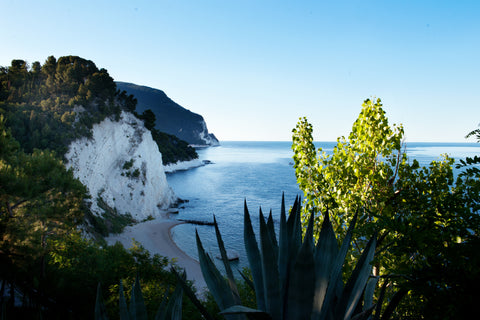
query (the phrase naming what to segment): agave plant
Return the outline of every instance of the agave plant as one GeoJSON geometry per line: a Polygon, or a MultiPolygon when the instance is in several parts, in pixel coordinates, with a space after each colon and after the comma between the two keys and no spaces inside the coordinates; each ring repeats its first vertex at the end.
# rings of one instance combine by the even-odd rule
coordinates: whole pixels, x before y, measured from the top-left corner
{"type": "MultiPolygon", "coordinates": [[[[146,307],[141,289],[138,275],[137,275],[131,291],[130,308],[128,308],[124,293],[122,281],[120,281],[119,292],[119,315],[121,320],[147,320],[148,316],[146,307]]],[[[154,320],[165,320],[169,319],[174,320],[180,320],[182,317],[182,304],[183,286],[177,285],[172,295],[168,298],[168,288],[155,316],[154,320]]],[[[97,297],[95,309],[95,320],[108,320],[105,306],[101,294],[100,283],[97,289],[97,297]]],[[[180,275],[176,272],[177,278],[185,284],[186,274],[184,273],[180,275]]]]}
{"type": "Polygon", "coordinates": [[[350,225],[342,244],[339,248],[328,214],[325,214],[318,241],[314,245],[313,232],[313,220],[314,216],[312,212],[305,235],[302,240],[302,230],[300,218],[301,200],[297,197],[287,219],[283,196],[282,201],[278,242],[271,212],[266,221],[261,209],[259,215],[260,225],[259,246],[255,236],[246,202],[244,208],[244,238],[246,251],[253,281],[242,275],[253,287],[256,295],[257,308],[253,309],[242,306],[231,268],[228,261],[222,238],[215,219],[215,227],[218,244],[226,272],[226,277],[222,276],[210,257],[205,251],[197,232],[196,236],[199,259],[203,275],[210,291],[224,316],[229,319],[270,319],[357,319],[368,318],[374,310],[373,295],[376,279],[370,277],[376,242],[375,235],[369,240],[354,269],[348,280],[344,283],[342,277],[342,270],[352,238],[352,234],[356,221],[356,215],[350,225]]]}

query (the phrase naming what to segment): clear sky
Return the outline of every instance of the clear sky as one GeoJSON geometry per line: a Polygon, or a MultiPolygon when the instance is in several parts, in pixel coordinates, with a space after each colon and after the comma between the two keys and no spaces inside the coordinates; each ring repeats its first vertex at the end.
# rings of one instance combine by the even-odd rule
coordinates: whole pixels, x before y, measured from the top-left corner
{"type": "Polygon", "coordinates": [[[315,140],[333,141],[339,136],[348,134],[365,98],[381,97],[390,122],[404,125],[407,141],[466,141],[463,136],[480,123],[480,0],[389,1],[280,1],[245,0],[191,1],[174,0],[140,1],[46,1],[0,0],[0,65],[9,66],[12,59],[44,62],[48,56],[77,55],[95,62],[98,68],[106,68],[114,79],[161,89],[177,103],[203,116],[209,129],[221,140],[291,140],[291,132],[299,117],[306,116],[313,124],[315,140]]]}

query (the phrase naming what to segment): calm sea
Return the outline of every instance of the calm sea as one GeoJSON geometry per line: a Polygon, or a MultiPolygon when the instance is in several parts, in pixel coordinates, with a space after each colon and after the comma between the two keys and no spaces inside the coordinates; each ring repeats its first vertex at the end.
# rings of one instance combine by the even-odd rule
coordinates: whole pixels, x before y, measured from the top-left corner
{"type": "MultiPolygon", "coordinates": [[[[258,235],[258,214],[260,206],[265,215],[272,209],[274,220],[278,221],[279,217],[282,193],[284,193],[287,207],[291,205],[297,195],[303,196],[296,183],[290,142],[222,142],[221,146],[197,150],[201,160],[210,160],[212,164],[186,171],[182,171],[167,175],[167,179],[177,196],[188,201],[179,212],[177,219],[213,221],[213,214],[216,218],[227,250],[234,251],[240,255],[240,260],[234,263],[234,268],[241,268],[248,264],[244,249],[243,236],[243,213],[244,203],[246,199],[254,226],[254,230],[258,235]]],[[[406,150],[409,158],[418,160],[421,165],[427,165],[433,160],[441,159],[441,154],[447,154],[456,159],[462,159],[468,156],[480,155],[480,144],[472,143],[407,143],[406,150]]],[[[195,237],[196,228],[205,247],[214,256],[218,255],[214,228],[210,226],[203,226],[188,224],[182,224],[172,229],[173,238],[181,249],[194,258],[198,259],[195,237]]],[[[327,153],[332,152],[336,142],[318,142],[316,147],[321,146],[327,153]]]]}

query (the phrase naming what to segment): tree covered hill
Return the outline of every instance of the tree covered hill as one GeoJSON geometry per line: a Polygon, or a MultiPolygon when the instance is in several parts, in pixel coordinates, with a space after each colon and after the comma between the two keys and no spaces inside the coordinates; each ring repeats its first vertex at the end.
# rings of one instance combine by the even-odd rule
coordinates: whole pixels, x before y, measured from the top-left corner
{"type": "Polygon", "coordinates": [[[179,138],[186,141],[191,144],[202,145],[218,145],[218,140],[214,135],[208,132],[204,119],[201,115],[195,113],[181,106],[168,97],[162,90],[151,88],[146,86],[142,86],[131,83],[121,82],[116,81],[116,84],[119,89],[135,96],[138,102],[137,107],[138,112],[143,112],[149,109],[153,112],[156,117],[156,121],[154,122],[155,128],[163,132],[174,135],[179,138]]]}
{"type": "MultiPolygon", "coordinates": [[[[18,59],[12,61],[11,66],[5,67],[0,67],[0,113],[3,114],[14,138],[18,141],[25,152],[30,153],[35,149],[48,149],[53,150],[60,156],[65,154],[71,141],[80,137],[89,136],[93,124],[98,123],[108,117],[113,117],[118,119],[122,110],[136,113],[136,107],[137,101],[133,95],[128,95],[125,91],[117,90],[116,84],[104,68],[99,69],[92,61],[75,56],[65,56],[58,59],[50,55],[43,65],[36,61],[30,65],[26,61],[18,59]]],[[[189,147],[187,143],[173,136],[152,129],[152,133],[162,153],[164,164],[194,159],[198,157],[194,149],[189,147]]],[[[137,115],[140,119],[143,115],[137,115]]]]}

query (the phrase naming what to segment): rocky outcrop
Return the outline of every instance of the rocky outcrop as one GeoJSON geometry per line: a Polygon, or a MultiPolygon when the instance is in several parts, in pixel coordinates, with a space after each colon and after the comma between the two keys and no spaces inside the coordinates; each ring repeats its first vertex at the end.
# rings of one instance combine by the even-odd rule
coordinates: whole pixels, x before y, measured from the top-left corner
{"type": "MultiPolygon", "coordinates": [[[[213,133],[209,133],[205,122],[202,117],[202,119],[199,123],[200,127],[204,130],[198,132],[198,136],[201,141],[203,141],[203,145],[213,146],[217,146],[219,145],[219,141],[218,140],[213,133]]],[[[195,145],[194,143],[191,144],[195,145]]]]}
{"type": "Polygon", "coordinates": [[[157,89],[124,82],[116,82],[117,88],[122,91],[125,90],[129,94],[134,95],[137,100],[137,104],[136,111],[140,114],[148,109],[152,110],[156,117],[155,128],[162,132],[171,134],[193,145],[210,146],[214,146],[219,145],[219,141],[213,134],[208,132],[206,122],[202,116],[184,108],[173,101],[162,91],[157,89]]]}
{"type": "Polygon", "coordinates": [[[137,219],[143,219],[149,216],[155,217],[161,215],[161,210],[169,207],[176,201],[176,196],[168,184],[162,163],[162,156],[149,130],[144,127],[143,122],[137,119],[132,113],[122,112],[118,122],[108,118],[92,127],[92,138],[81,138],[71,143],[65,156],[67,160],[67,168],[72,168],[75,176],[87,187],[91,197],[91,211],[96,214],[102,214],[105,205],[121,214],[130,214],[137,219]]]}

